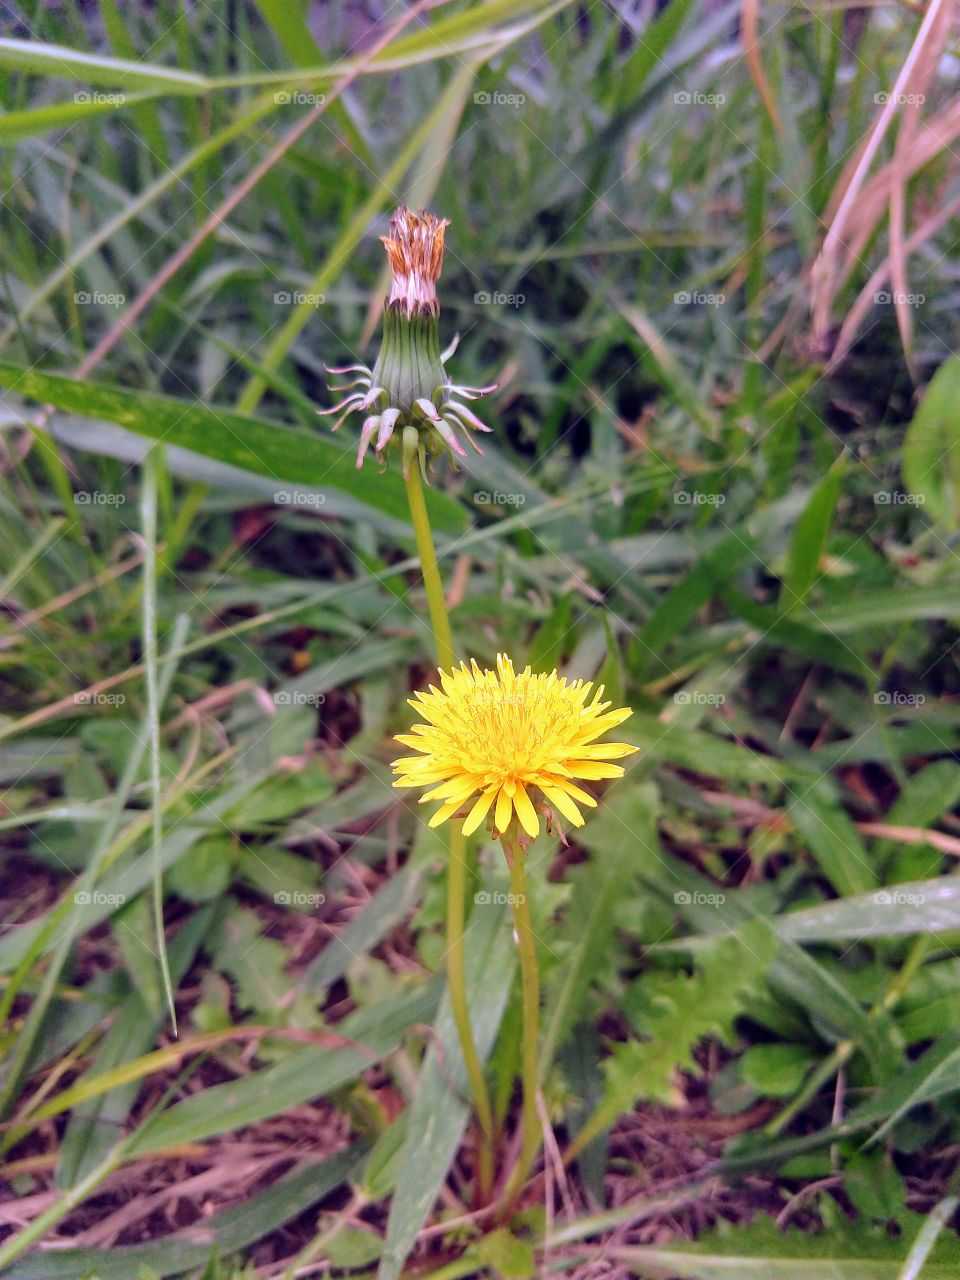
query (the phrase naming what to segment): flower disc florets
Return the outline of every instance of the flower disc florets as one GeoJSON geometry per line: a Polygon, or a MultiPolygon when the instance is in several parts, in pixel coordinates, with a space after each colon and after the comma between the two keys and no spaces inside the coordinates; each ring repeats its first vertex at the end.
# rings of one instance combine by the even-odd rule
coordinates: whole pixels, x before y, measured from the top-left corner
{"type": "Polygon", "coordinates": [[[608,762],[633,754],[638,748],[622,743],[599,743],[595,740],[633,714],[629,709],[608,710],[612,703],[602,701],[603,686],[590,697],[592,682],[568,682],[555,671],[534,675],[529,667],[517,674],[509,657],[497,655],[497,671],[481,669],[475,661],[439,674],[441,689],[431,685],[428,693],[417,693],[410,703],[427,722],[414,725],[410,734],[397,736],[397,741],[421,753],[394,761],[395,787],[428,787],[420,802],[442,801],[429,826],[437,826],[472,801],[462,826],[465,836],[478,828],[489,813],[496,832],[506,831],[514,812],[525,832],[535,838],[541,826],[530,792],[534,788],[550,806],[578,827],[585,822],[577,805],[596,806],[597,800],[573,781],[622,777],[623,767],[608,762]]]}
{"type": "Polygon", "coordinates": [[[465,456],[456,431],[461,428],[477,452],[482,452],[473,440],[469,430],[491,431],[464,403],[496,389],[496,384],[478,388],[454,384],[445,372],[445,363],[456,349],[457,337],[443,353],[439,344],[439,304],[435,288],[443,263],[445,230],[449,223],[421,210],[417,215],[402,205],[392,217],[389,235],[382,238],[391,268],[391,292],[384,305],[382,348],[373,370],[360,363],[326,370],[334,374],[357,374],[354,380],[330,390],[350,393],[338,404],[320,415],[339,413],[334,431],[351,412],[373,410],[363,422],[356,466],[361,467],[371,442],[380,456],[393,437],[402,439],[402,464],[405,477],[415,457],[425,475],[425,461],[445,448],[455,462],[455,455],[465,456]]]}
{"type": "Polygon", "coordinates": [[[445,231],[450,222],[422,211],[418,216],[402,205],[392,217],[390,235],[380,237],[387,253],[392,277],[391,291],[386,305],[404,310],[408,318],[417,313],[439,315],[439,303],[436,292],[436,285],[442,269],[445,231]]]}

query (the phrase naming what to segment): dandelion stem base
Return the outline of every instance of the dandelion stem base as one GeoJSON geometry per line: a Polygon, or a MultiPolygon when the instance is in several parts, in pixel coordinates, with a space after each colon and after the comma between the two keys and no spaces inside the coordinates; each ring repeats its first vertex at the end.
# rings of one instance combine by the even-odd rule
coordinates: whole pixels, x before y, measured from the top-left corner
{"type": "Polygon", "coordinates": [[[522,1082],[522,1137],[520,1155],[505,1189],[505,1200],[508,1207],[514,1201],[522,1188],[542,1141],[542,1130],[537,1107],[540,991],[534,936],[528,899],[524,862],[525,856],[521,848],[515,824],[511,824],[511,828],[500,837],[510,869],[516,933],[521,972],[522,1000],[521,1078],[522,1082]]]}

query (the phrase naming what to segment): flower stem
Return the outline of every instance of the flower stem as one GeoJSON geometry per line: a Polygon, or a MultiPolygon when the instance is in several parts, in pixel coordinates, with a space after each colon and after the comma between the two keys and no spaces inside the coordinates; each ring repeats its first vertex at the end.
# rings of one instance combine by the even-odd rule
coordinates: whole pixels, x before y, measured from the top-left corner
{"type": "Polygon", "coordinates": [[[516,932],[521,971],[522,997],[521,1075],[523,1096],[522,1139],[520,1155],[505,1189],[505,1201],[508,1206],[515,1200],[525,1181],[542,1140],[542,1131],[537,1109],[539,1024],[540,991],[534,936],[527,893],[524,856],[515,827],[513,823],[500,837],[510,870],[516,932]]]}
{"type": "Polygon", "coordinates": [[[478,1148],[478,1189],[480,1201],[487,1203],[493,1190],[493,1156],[494,1134],[493,1118],[487,1088],[472,1032],[466,988],[464,956],[465,916],[465,901],[467,877],[466,840],[459,828],[452,824],[450,829],[447,892],[447,950],[446,959],[451,1007],[467,1071],[481,1132],[478,1148]]]}
{"type": "MultiPolygon", "coordinates": [[[[494,1129],[490,1101],[470,1022],[465,973],[465,902],[467,882],[466,840],[459,826],[451,822],[450,827],[447,879],[446,965],[451,1008],[480,1127],[478,1150],[478,1189],[480,1200],[486,1204],[492,1194],[494,1129]]],[[[439,668],[449,671],[454,663],[453,639],[417,462],[414,458],[405,481],[408,500],[426,594],[439,668]]]]}
{"type": "Polygon", "coordinates": [[[162,463],[159,447],[151,444],[144,459],[141,505],[144,549],[142,607],[142,639],[143,659],[146,671],[147,717],[149,744],[153,874],[152,878],[154,926],[160,973],[174,1035],[177,1036],[177,1020],[173,988],[164,933],[164,899],[161,858],[162,828],[162,802],[159,686],[157,656],[157,515],[159,479],[162,463]]]}
{"type": "Polygon", "coordinates": [[[454,654],[452,634],[427,511],[417,461],[413,460],[405,480],[406,490],[426,594],[439,667],[444,670],[450,670],[454,662],[454,654]]]}

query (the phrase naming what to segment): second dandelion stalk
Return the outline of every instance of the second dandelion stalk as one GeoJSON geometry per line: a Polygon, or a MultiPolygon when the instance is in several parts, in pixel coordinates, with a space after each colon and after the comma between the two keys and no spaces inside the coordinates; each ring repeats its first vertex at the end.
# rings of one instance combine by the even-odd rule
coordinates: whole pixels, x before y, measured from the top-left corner
{"type": "MultiPolygon", "coordinates": [[[[464,938],[467,879],[466,839],[458,828],[451,826],[449,836],[449,858],[447,872],[446,962],[450,1002],[480,1129],[478,1149],[478,1190],[481,1201],[488,1202],[493,1186],[494,1128],[491,1104],[473,1034],[466,987],[464,938]]],[[[405,479],[410,512],[416,539],[439,667],[450,670],[454,662],[452,634],[418,467],[411,466],[405,479]]]]}

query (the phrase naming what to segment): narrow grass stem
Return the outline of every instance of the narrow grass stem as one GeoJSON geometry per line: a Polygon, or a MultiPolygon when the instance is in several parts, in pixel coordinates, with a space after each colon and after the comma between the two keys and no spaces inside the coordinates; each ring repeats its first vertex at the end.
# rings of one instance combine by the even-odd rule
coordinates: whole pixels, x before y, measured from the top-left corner
{"type": "Polygon", "coordinates": [[[505,1188],[505,1203],[509,1207],[520,1192],[542,1141],[542,1129],[537,1107],[540,992],[535,943],[527,892],[524,858],[515,825],[500,837],[510,869],[516,935],[521,969],[522,1005],[521,1075],[523,1098],[521,1153],[505,1188]]]}
{"type": "Polygon", "coordinates": [[[176,1012],[164,932],[161,858],[162,830],[162,791],[160,769],[160,703],[157,652],[157,501],[161,455],[157,446],[151,446],[144,459],[141,499],[142,532],[144,545],[142,615],[142,646],[146,680],[152,826],[153,884],[153,908],[156,942],[162,980],[174,1033],[177,1029],[176,1012]]]}
{"type": "MultiPolygon", "coordinates": [[[[451,1007],[480,1128],[478,1151],[478,1189],[480,1200],[486,1204],[492,1192],[494,1128],[491,1105],[470,1021],[465,972],[465,903],[468,873],[465,838],[457,824],[450,824],[447,876],[446,963],[451,1007]]],[[[454,662],[453,638],[418,467],[415,460],[405,480],[410,511],[427,599],[438,663],[441,669],[449,670],[454,662]]]]}

